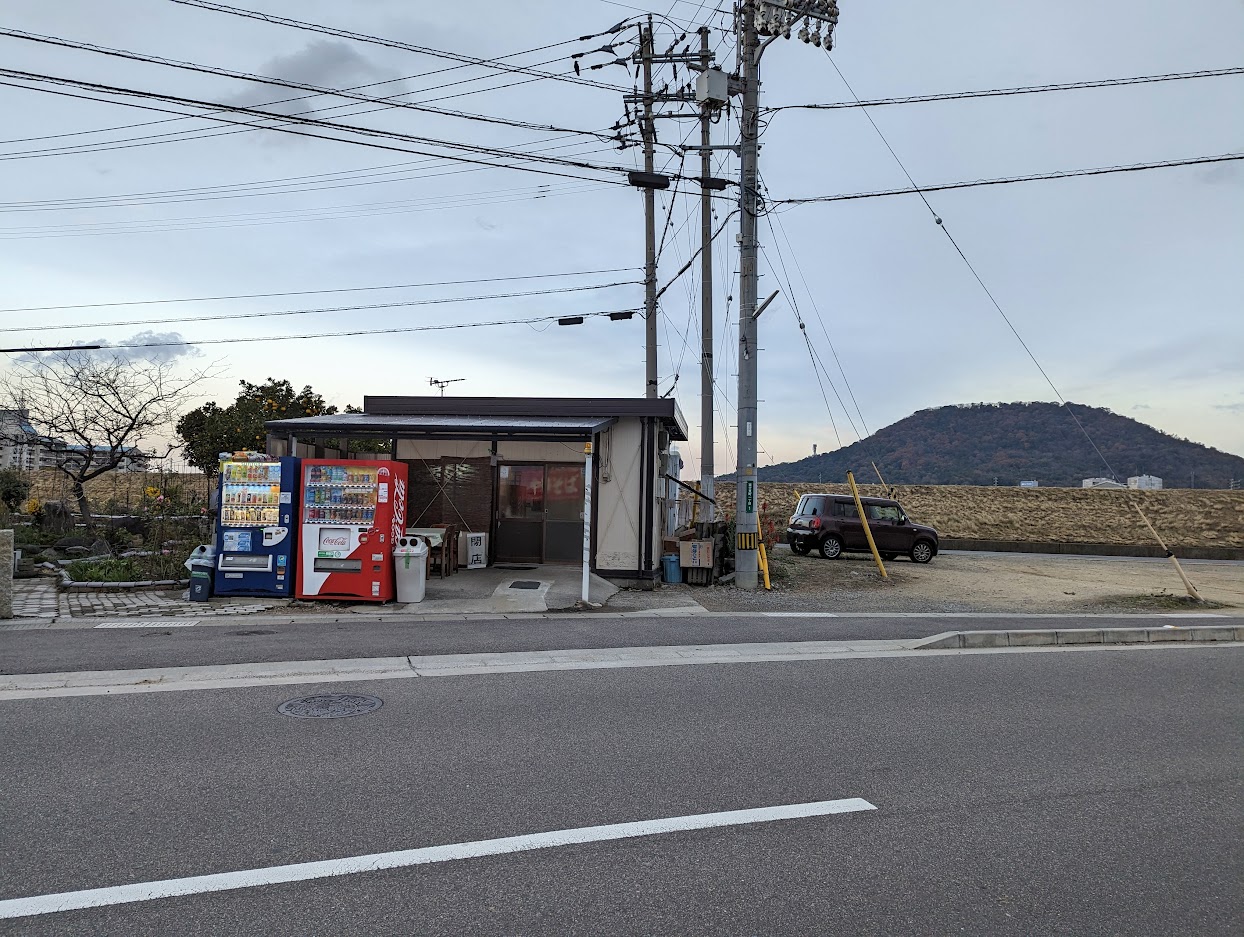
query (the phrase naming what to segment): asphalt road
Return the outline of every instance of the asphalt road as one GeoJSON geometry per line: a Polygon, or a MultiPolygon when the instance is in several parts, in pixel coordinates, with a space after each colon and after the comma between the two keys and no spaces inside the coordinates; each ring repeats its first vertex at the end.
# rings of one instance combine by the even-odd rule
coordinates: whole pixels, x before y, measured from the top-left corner
{"type": "MultiPolygon", "coordinates": [[[[38,673],[300,660],[324,660],[391,656],[768,642],[919,638],[952,630],[1035,629],[1054,627],[1050,618],[967,617],[950,614],[927,617],[871,617],[846,614],[834,618],[790,616],[776,617],[743,614],[736,616],[625,618],[607,615],[435,622],[417,621],[300,622],[295,625],[267,624],[239,619],[226,625],[206,625],[187,628],[77,629],[0,632],[0,673],[38,673]]],[[[1059,617],[1057,628],[1137,626],[1137,617],[1105,618],[1059,617]]],[[[1167,624],[1171,619],[1158,616],[1146,620],[1167,624]]]]}
{"type": "Polygon", "coordinates": [[[953,656],[454,677],[336,686],[332,690],[375,693],[385,704],[372,714],[341,720],[294,720],[275,712],[282,700],[325,688],[282,687],[3,702],[5,784],[0,785],[0,899],[601,824],[848,797],[867,798],[876,811],[602,843],[2,921],[1,934],[779,934],[1239,934],[1244,923],[1243,649],[1222,647],[953,656]]]}

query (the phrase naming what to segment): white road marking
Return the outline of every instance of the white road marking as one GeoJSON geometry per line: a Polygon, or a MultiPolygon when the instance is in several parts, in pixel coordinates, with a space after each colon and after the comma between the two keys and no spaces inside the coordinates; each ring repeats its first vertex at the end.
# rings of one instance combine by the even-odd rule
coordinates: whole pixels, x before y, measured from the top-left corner
{"type": "Polygon", "coordinates": [[[192,627],[199,623],[198,619],[147,619],[138,618],[134,619],[108,620],[95,624],[93,628],[138,628],[161,627],[192,627]]]}
{"type": "Polygon", "coordinates": [[[0,919],[6,919],[284,883],[557,847],[720,827],[813,817],[878,809],[863,798],[843,799],[731,811],[570,829],[320,861],[28,897],[0,901],[0,919]]]}

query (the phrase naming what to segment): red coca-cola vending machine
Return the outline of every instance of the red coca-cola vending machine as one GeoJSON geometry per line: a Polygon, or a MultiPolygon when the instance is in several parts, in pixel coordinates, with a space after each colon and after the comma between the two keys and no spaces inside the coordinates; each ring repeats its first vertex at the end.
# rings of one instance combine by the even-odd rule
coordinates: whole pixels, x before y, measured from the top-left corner
{"type": "Polygon", "coordinates": [[[384,602],[394,599],[395,591],[392,549],[405,528],[407,468],[403,463],[388,461],[321,460],[303,459],[301,464],[300,559],[297,572],[296,596],[301,599],[349,599],[384,602]]]}

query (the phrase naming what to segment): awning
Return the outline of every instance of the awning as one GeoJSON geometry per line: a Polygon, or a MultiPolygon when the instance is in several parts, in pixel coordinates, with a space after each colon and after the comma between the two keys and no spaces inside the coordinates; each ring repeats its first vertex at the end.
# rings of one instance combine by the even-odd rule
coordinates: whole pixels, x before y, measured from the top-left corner
{"type": "Polygon", "coordinates": [[[338,413],[334,414],[265,422],[265,428],[269,434],[294,436],[300,439],[327,438],[431,439],[450,440],[497,440],[549,441],[588,440],[617,421],[615,416],[580,416],[534,417],[526,416],[338,413]]]}

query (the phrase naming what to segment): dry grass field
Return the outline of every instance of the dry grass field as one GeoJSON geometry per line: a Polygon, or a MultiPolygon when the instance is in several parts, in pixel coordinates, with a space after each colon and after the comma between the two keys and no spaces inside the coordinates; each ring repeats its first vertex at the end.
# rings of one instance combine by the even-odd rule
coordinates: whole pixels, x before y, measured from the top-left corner
{"type": "MultiPolygon", "coordinates": [[[[1130,503],[1135,499],[1164,538],[1171,546],[1244,547],[1244,491],[1171,489],[1154,492],[1060,488],[1028,489],[1001,487],[948,486],[897,486],[897,497],[913,520],[931,525],[944,537],[1012,541],[1126,544],[1153,544],[1153,538],[1130,503]]],[[[846,485],[816,485],[785,483],[761,483],[759,495],[765,524],[771,519],[780,538],[802,492],[850,493],[846,485]]],[[[722,510],[733,517],[735,512],[734,485],[718,484],[716,497],[722,510]]],[[[861,486],[861,494],[884,497],[887,493],[878,485],[861,486]]]]}
{"type": "MultiPolygon", "coordinates": [[[[142,501],[145,489],[154,488],[165,494],[179,492],[181,501],[189,502],[192,495],[196,504],[206,503],[210,483],[206,477],[199,473],[112,472],[86,483],[86,492],[95,512],[103,512],[109,501],[123,509],[127,505],[135,507],[142,501]]],[[[69,481],[65,475],[53,469],[44,469],[33,473],[31,496],[42,501],[66,501],[73,508],[73,499],[69,481]]]]}

